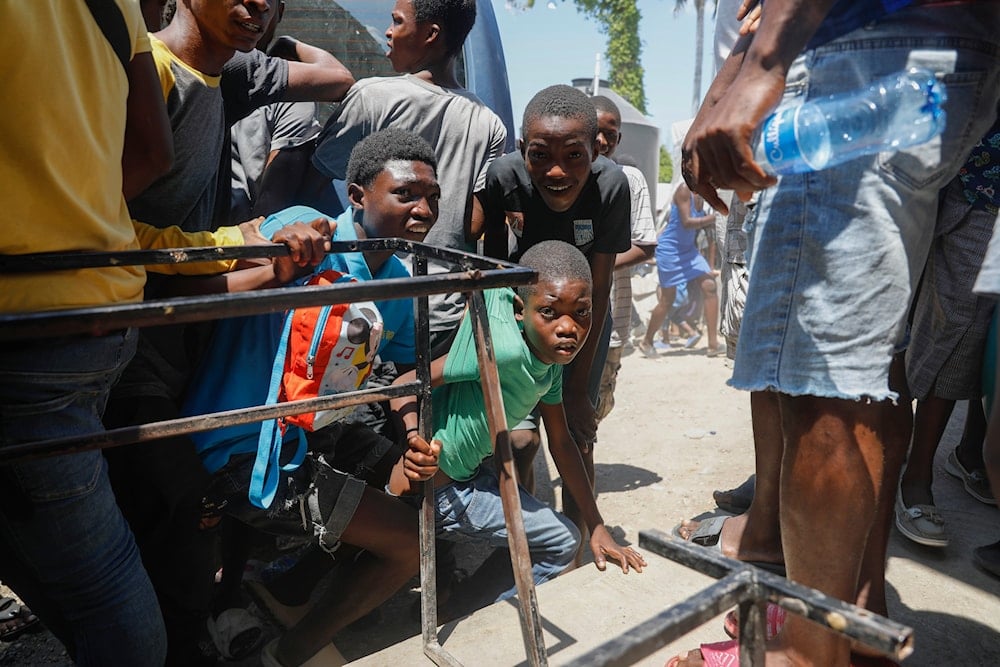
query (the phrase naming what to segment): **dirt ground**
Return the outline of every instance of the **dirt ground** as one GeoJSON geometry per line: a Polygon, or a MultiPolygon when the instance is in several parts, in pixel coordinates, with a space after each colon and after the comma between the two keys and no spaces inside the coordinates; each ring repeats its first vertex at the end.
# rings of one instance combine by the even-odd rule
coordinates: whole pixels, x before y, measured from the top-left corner
{"type": "MultiPolygon", "coordinates": [[[[615,409],[601,427],[596,452],[598,502],[603,515],[616,536],[631,543],[637,541],[638,530],[653,528],[668,531],[681,520],[715,510],[710,491],[737,485],[754,469],[748,396],[724,385],[730,373],[727,359],[706,357],[704,338],[694,350],[673,349],[654,361],[633,353],[623,360],[615,409]]],[[[941,446],[935,471],[935,496],[952,532],[952,546],[939,550],[920,547],[894,533],[891,544],[888,571],[891,616],[915,628],[917,651],[904,665],[1000,665],[1000,583],[971,565],[971,548],[1000,539],[1000,516],[995,508],[976,503],[943,468],[944,458],[959,439],[963,410],[958,410],[941,446]]],[[[349,659],[359,658],[419,633],[419,624],[413,612],[419,593],[412,587],[401,592],[376,616],[336,636],[335,643],[349,659]]],[[[0,665],[70,665],[59,644],[47,633],[0,645],[0,665]]],[[[536,461],[540,497],[556,503],[560,481],[547,456],[536,461]]],[[[698,642],[724,640],[720,627],[704,627],[700,634],[693,633],[681,648],[693,648],[698,642]]],[[[473,567],[482,553],[461,554],[459,568],[473,567]]],[[[254,658],[241,663],[247,667],[258,664],[254,658]]],[[[519,648],[512,663],[524,659],[519,648]]]]}

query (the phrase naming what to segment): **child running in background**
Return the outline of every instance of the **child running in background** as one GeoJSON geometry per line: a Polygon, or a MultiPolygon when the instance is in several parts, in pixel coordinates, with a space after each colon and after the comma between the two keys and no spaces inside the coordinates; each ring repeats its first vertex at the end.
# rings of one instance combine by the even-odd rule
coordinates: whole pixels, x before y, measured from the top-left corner
{"type": "MultiPolygon", "coordinates": [[[[551,453],[565,486],[577,501],[591,534],[590,543],[597,568],[604,571],[608,557],[618,562],[625,574],[631,568],[641,572],[646,562],[632,547],[621,548],[607,531],[594,499],[579,451],[569,432],[562,402],[563,367],[573,360],[585,343],[592,324],[592,279],[586,258],[572,246],[560,241],[545,241],[534,246],[522,256],[522,264],[538,271],[538,283],[516,289],[503,288],[484,291],[506,416],[506,429],[516,426],[538,403],[546,430],[551,453]]],[[[485,541],[495,548],[507,548],[508,539],[497,474],[481,464],[495,452],[486,416],[471,318],[466,312],[449,353],[431,362],[434,413],[431,445],[417,433],[416,397],[393,398],[391,409],[401,417],[408,436],[409,458],[396,466],[388,488],[394,494],[412,494],[420,489],[415,482],[426,477],[426,466],[434,464],[440,446],[439,470],[434,478],[438,537],[453,541],[485,541]]],[[[570,520],[520,488],[523,519],[536,584],[552,579],[574,561],[580,535],[570,520]]],[[[517,593],[506,568],[507,584],[496,600],[505,599],[517,593]]],[[[402,375],[397,382],[413,381],[415,372],[402,375]]]]}
{"type": "Polygon", "coordinates": [[[699,252],[695,240],[698,229],[706,228],[714,224],[714,215],[703,213],[701,196],[693,195],[687,185],[682,182],[675,191],[668,224],[659,235],[656,256],[660,287],[657,294],[658,301],[651,313],[645,336],[639,343],[638,348],[646,357],[655,358],[659,355],[653,345],[655,336],[672,309],[678,284],[686,283],[689,295],[693,296],[700,291],[704,309],[708,339],[707,357],[717,356],[725,350],[718,345],[718,299],[715,278],[707,262],[699,252]]]}

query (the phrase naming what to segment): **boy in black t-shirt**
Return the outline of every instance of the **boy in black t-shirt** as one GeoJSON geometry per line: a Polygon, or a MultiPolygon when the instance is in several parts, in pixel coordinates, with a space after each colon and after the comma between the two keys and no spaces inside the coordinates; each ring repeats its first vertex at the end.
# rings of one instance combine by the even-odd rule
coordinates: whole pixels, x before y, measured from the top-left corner
{"type": "MultiPolygon", "coordinates": [[[[475,195],[469,238],[476,238],[483,232],[485,254],[502,259],[517,259],[526,249],[543,240],[562,240],[577,246],[589,260],[593,278],[593,321],[604,325],[595,327],[576,359],[566,370],[564,381],[564,402],[571,432],[580,448],[592,487],[594,471],[592,446],[596,439],[595,403],[610,334],[609,305],[611,280],[616,254],[630,249],[630,193],[627,178],[616,164],[598,154],[597,140],[598,126],[595,108],[587,95],[571,86],[558,85],[545,88],[534,96],[525,109],[518,153],[507,154],[493,163],[487,173],[485,188],[475,195]],[[517,250],[512,257],[508,250],[508,226],[517,239],[517,250]]],[[[511,434],[512,444],[520,451],[518,472],[530,491],[531,459],[538,446],[537,424],[526,424],[511,434]]],[[[580,513],[569,494],[563,493],[564,511],[581,527],[580,513]]]]}

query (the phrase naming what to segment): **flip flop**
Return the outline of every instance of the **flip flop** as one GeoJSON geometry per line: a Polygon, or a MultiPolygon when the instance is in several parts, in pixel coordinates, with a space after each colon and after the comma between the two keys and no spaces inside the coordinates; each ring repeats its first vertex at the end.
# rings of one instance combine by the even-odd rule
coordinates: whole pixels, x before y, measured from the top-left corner
{"type": "MultiPolygon", "coordinates": [[[[686,541],[708,548],[713,548],[721,553],[721,542],[720,538],[722,527],[726,520],[732,517],[728,515],[715,515],[699,522],[698,526],[686,541]]],[[[787,576],[784,563],[778,563],[758,561],[740,561],[779,576],[787,576]]],[[[679,524],[673,528],[672,534],[679,539],[686,539],[678,533],[682,525],[679,524]]]]}
{"type": "Polygon", "coordinates": [[[25,633],[35,633],[43,629],[39,618],[33,614],[27,606],[10,597],[2,597],[0,601],[0,642],[12,642],[25,633]],[[13,626],[9,631],[2,629],[13,626]]]}
{"type": "MultiPolygon", "coordinates": [[[[701,645],[700,650],[704,667],[737,667],[739,663],[739,644],[738,640],[727,641],[701,645]]],[[[850,659],[850,667],[899,667],[898,663],[884,657],[860,655],[852,652],[850,659]]],[[[678,667],[682,656],[676,656],[666,663],[665,667],[678,667]]]]}

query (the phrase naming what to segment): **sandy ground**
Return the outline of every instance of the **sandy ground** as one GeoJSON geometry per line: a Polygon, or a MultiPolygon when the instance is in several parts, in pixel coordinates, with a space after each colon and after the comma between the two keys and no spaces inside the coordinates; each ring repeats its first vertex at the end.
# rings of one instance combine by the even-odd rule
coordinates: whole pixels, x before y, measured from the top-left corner
{"type": "MultiPolygon", "coordinates": [[[[753,470],[753,460],[748,396],[724,385],[730,371],[724,358],[706,358],[704,338],[695,350],[672,350],[654,361],[635,354],[624,357],[615,409],[602,425],[596,451],[598,504],[617,537],[635,543],[639,530],[654,528],[668,531],[681,520],[715,510],[710,491],[737,485],[753,470]]],[[[971,562],[971,548],[1000,539],[1000,513],[975,501],[942,469],[945,457],[958,441],[963,411],[958,410],[939,450],[934,491],[952,534],[952,544],[946,549],[936,550],[918,546],[893,533],[888,570],[890,615],[916,630],[916,653],[903,664],[917,666],[1000,664],[1000,582],[978,570],[971,562]]],[[[419,594],[411,589],[400,592],[375,619],[337,635],[336,643],[348,658],[356,659],[419,633],[419,624],[411,612],[419,594]]],[[[49,634],[41,634],[0,646],[0,665],[68,665],[68,659],[49,634]]],[[[536,461],[540,497],[556,502],[559,477],[546,456],[536,461]]],[[[725,639],[719,624],[704,626],[671,649],[693,648],[699,642],[725,639]]],[[[518,646],[509,659],[483,659],[482,665],[518,664],[524,657],[518,646]]],[[[473,554],[458,564],[466,568],[479,554],[473,554]]],[[[641,664],[663,664],[659,658],[641,664]]]]}

